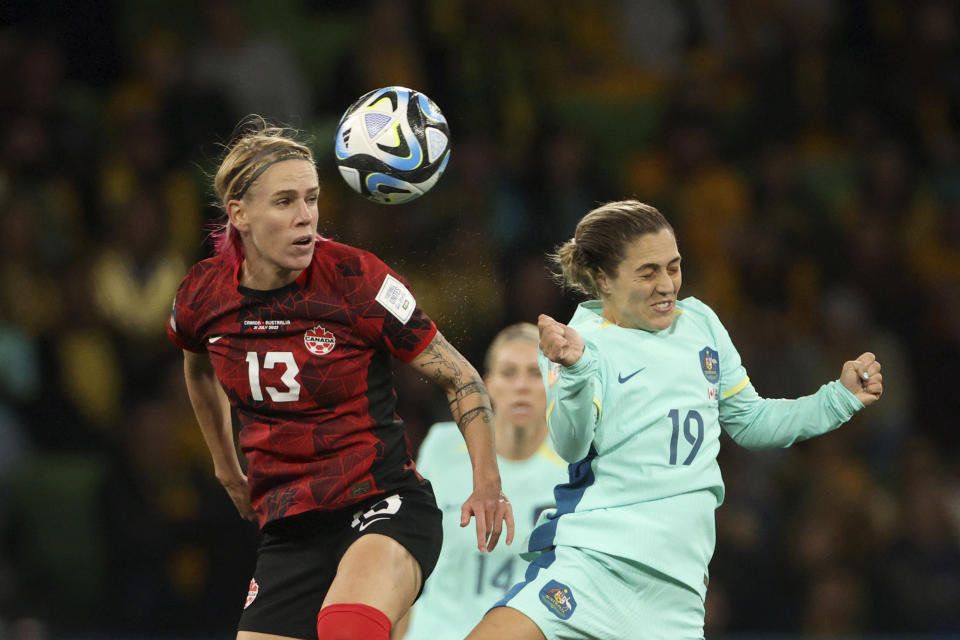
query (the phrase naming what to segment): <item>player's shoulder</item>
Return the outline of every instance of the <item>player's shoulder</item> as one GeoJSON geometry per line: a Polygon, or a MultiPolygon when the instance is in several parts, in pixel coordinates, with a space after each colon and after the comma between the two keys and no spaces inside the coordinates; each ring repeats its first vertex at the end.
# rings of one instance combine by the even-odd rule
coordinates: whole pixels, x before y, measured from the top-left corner
{"type": "Polygon", "coordinates": [[[711,325],[720,324],[719,318],[713,309],[699,299],[691,296],[677,301],[676,308],[678,318],[687,321],[706,323],[711,325]]]}
{"type": "Polygon", "coordinates": [[[371,262],[382,262],[373,252],[328,238],[319,235],[315,248],[315,261],[335,263],[348,261],[371,262]]]}
{"type": "MultiPolygon", "coordinates": [[[[325,276],[324,280],[338,282],[354,282],[364,279],[382,279],[383,274],[388,268],[380,258],[370,251],[320,236],[315,247],[314,264],[325,276]]],[[[354,289],[352,284],[349,288],[354,289]]]]}
{"type": "Polygon", "coordinates": [[[178,294],[178,298],[182,298],[199,293],[206,294],[213,290],[227,285],[233,281],[235,275],[227,261],[221,256],[217,255],[197,262],[189,269],[182,282],[178,294]]]}
{"type": "Polygon", "coordinates": [[[582,336],[591,334],[602,329],[607,322],[601,314],[603,308],[602,303],[598,300],[591,300],[582,303],[578,306],[568,324],[572,328],[576,329],[582,336]]]}
{"type": "Polygon", "coordinates": [[[420,447],[417,458],[419,463],[425,460],[440,458],[446,459],[462,451],[466,453],[466,445],[458,427],[455,422],[439,422],[430,427],[420,447]]]}

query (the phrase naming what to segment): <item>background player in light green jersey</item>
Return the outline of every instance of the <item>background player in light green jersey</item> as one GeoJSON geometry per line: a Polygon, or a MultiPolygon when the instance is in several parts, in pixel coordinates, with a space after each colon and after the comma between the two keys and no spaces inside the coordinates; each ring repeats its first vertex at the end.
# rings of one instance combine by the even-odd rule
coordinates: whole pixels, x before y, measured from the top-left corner
{"type": "Polygon", "coordinates": [[[528,552],[534,557],[525,574],[467,638],[471,639],[613,638],[678,639],[702,638],[708,565],[715,545],[714,510],[723,501],[724,487],[717,462],[721,429],[740,445],[753,448],[782,446],[835,429],[882,395],[880,363],[869,351],[842,365],[840,378],[797,400],[764,400],[753,388],[730,337],[713,311],[695,298],[677,299],[681,283],[681,259],[673,229],[656,208],[634,201],[612,202],[591,211],[578,223],[574,238],[562,245],[554,257],[566,285],[598,299],[582,303],[567,326],[547,316],[539,317],[541,368],[547,387],[547,417],[555,450],[570,463],[569,482],[556,488],[557,510],[548,512],[529,537],[528,552]]]}
{"type": "MultiPolygon", "coordinates": [[[[519,549],[502,545],[487,553],[479,553],[474,535],[462,527],[460,504],[457,497],[472,484],[468,461],[468,453],[456,425],[452,422],[435,424],[430,430],[419,451],[417,462],[418,470],[431,480],[443,517],[443,545],[437,565],[412,611],[407,632],[404,637],[405,620],[397,624],[392,637],[410,640],[438,640],[442,638],[462,638],[526,571],[527,562],[518,556],[519,549]]],[[[538,330],[532,323],[519,323],[502,329],[490,344],[485,359],[485,381],[494,411],[495,442],[503,490],[510,498],[513,508],[517,538],[522,541],[530,532],[540,513],[554,504],[553,488],[567,479],[567,465],[547,443],[548,430],[545,418],[546,399],[538,363],[538,330]]]]}

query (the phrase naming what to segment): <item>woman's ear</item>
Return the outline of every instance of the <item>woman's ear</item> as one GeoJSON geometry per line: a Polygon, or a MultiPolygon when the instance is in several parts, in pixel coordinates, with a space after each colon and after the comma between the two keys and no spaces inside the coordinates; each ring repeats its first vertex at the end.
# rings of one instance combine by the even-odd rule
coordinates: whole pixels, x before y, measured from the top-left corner
{"type": "Polygon", "coordinates": [[[594,274],[594,281],[596,285],[598,292],[604,295],[609,295],[609,289],[607,277],[605,273],[601,270],[597,270],[594,274]]]}
{"type": "Polygon", "coordinates": [[[249,227],[249,223],[247,219],[247,208],[244,202],[239,199],[231,199],[226,204],[226,211],[231,225],[242,233],[248,231],[249,227]]]}

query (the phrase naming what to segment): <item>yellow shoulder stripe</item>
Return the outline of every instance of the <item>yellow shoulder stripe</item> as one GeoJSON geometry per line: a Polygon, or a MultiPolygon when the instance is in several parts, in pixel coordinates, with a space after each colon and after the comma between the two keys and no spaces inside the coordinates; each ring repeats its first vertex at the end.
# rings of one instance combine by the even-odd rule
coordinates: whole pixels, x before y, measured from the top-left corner
{"type": "Polygon", "coordinates": [[[598,398],[594,397],[593,402],[597,409],[597,413],[598,421],[602,416],[602,406],[598,398]]]}
{"type": "Polygon", "coordinates": [[[553,450],[545,441],[538,450],[538,453],[544,457],[552,463],[565,468],[568,464],[557,454],[553,450]]]}
{"type": "Polygon", "coordinates": [[[749,382],[749,378],[747,375],[742,381],[733,387],[723,392],[722,397],[726,399],[738,393],[746,387],[749,382]]]}

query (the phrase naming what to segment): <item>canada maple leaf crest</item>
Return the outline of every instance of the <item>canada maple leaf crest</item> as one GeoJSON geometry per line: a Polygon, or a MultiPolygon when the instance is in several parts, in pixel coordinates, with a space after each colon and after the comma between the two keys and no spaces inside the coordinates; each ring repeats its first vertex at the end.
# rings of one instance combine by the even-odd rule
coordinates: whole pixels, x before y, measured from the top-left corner
{"type": "Polygon", "coordinates": [[[320,325],[318,325],[313,328],[305,332],[304,341],[306,348],[315,355],[322,356],[332,351],[335,346],[336,340],[334,334],[320,325]]]}

